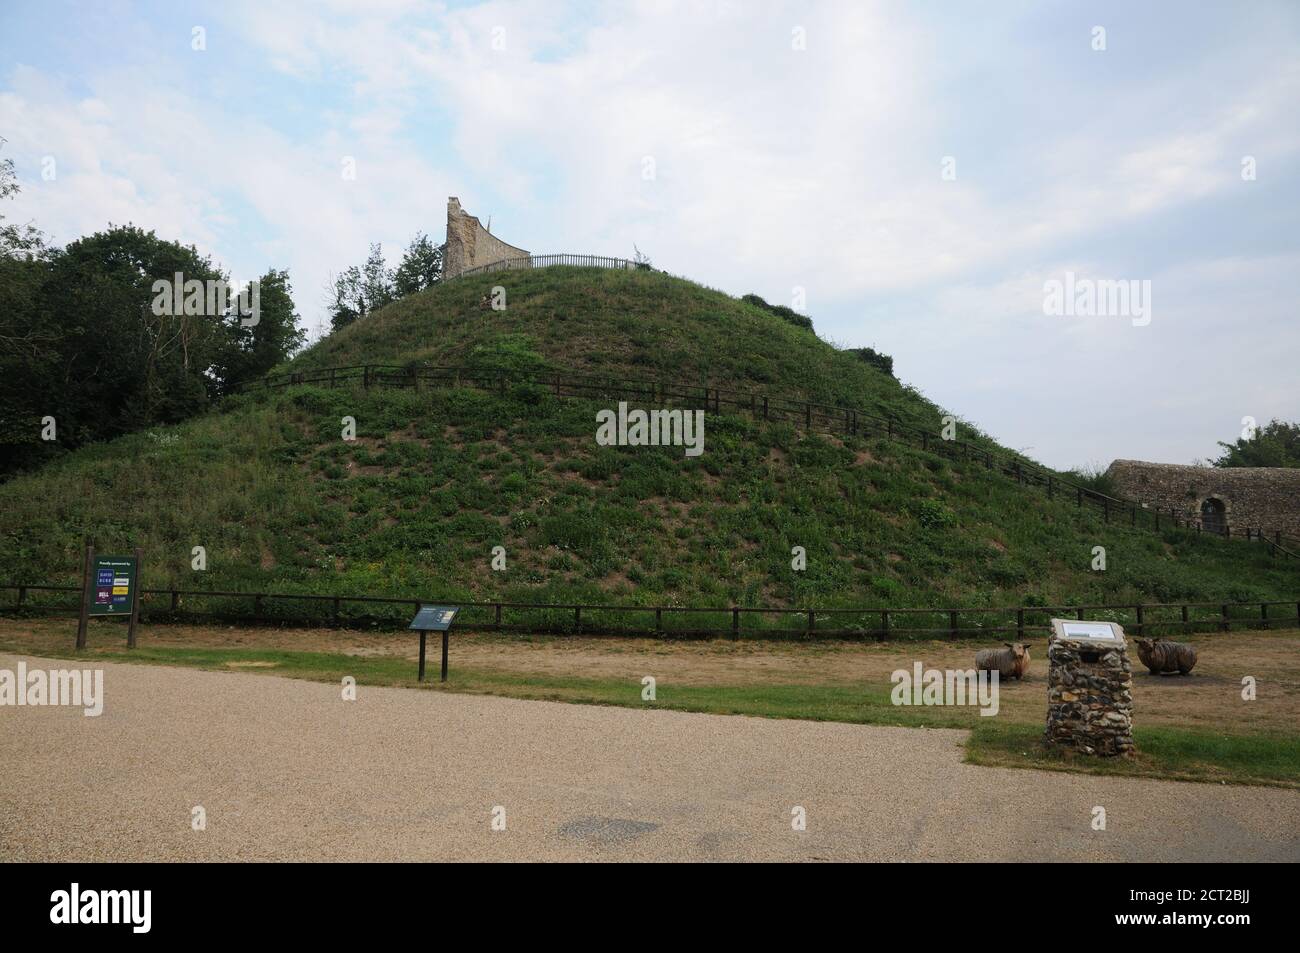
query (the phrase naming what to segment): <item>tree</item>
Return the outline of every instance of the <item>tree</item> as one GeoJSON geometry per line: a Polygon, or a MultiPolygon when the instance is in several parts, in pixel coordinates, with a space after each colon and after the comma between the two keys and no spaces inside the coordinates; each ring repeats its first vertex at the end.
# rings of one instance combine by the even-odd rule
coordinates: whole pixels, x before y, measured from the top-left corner
{"type": "Polygon", "coordinates": [[[75,241],[53,259],[51,275],[45,289],[44,305],[50,317],[63,323],[66,344],[61,361],[66,378],[88,404],[85,409],[101,422],[113,420],[99,438],[161,422],[176,422],[203,410],[220,387],[208,374],[225,338],[218,314],[159,313],[156,282],[165,281],[170,289],[177,274],[200,283],[225,280],[224,274],[194,247],[165,240],[136,226],[110,226],[108,230],[75,241]]]}
{"type": "MultiPolygon", "coordinates": [[[[53,450],[49,444],[41,440],[42,416],[35,416],[31,404],[33,389],[42,386],[37,372],[43,364],[43,356],[57,338],[57,332],[41,320],[38,299],[49,268],[48,259],[53,250],[46,245],[43,234],[30,224],[20,225],[7,221],[0,210],[0,475],[45,456],[53,450]]],[[[20,189],[12,159],[0,160],[0,202],[14,196],[20,189]]]]}
{"type": "Polygon", "coordinates": [[[1233,443],[1217,442],[1226,452],[1212,464],[1217,467],[1300,467],[1300,424],[1283,422],[1275,419],[1262,428],[1256,429],[1249,438],[1240,438],[1233,443]]]}
{"type": "Polygon", "coordinates": [[[442,271],[443,247],[434,245],[424,233],[420,231],[411,241],[394,276],[394,289],[397,297],[404,297],[432,287],[440,281],[442,271]]]}
{"type": "Polygon", "coordinates": [[[365,315],[366,307],[361,270],[356,266],[351,266],[333,280],[332,299],[328,306],[331,318],[331,329],[337,330],[352,323],[365,315]]]}
{"type": "MultiPolygon", "coordinates": [[[[42,259],[48,256],[49,250],[45,242],[43,233],[30,223],[20,225],[4,222],[5,216],[0,212],[0,256],[7,258],[30,259],[42,259]]],[[[0,201],[10,198],[21,190],[16,175],[13,159],[0,160],[0,201]]],[[[7,140],[0,137],[0,149],[7,140]]]]}
{"type": "MultiPolygon", "coordinates": [[[[43,233],[29,223],[22,226],[7,222],[0,205],[0,368],[7,378],[18,369],[9,367],[8,360],[22,361],[38,353],[41,346],[54,336],[36,320],[34,312],[36,297],[47,270],[46,263],[53,251],[46,243],[43,233]]],[[[12,159],[5,159],[0,162],[0,202],[17,194],[20,190],[12,159]]],[[[0,138],[0,149],[6,141],[0,138]]]]}
{"type": "Polygon", "coordinates": [[[331,319],[331,329],[337,330],[360,319],[395,300],[394,275],[386,266],[380,243],[372,243],[366,262],[361,266],[351,266],[335,278],[329,292],[327,306],[331,319]]]}
{"type": "MultiPolygon", "coordinates": [[[[259,308],[255,324],[237,309],[231,309],[222,319],[226,339],[211,371],[222,394],[230,393],[246,382],[262,377],[287,359],[304,344],[306,335],[297,325],[298,317],[291,295],[291,286],[288,271],[270,269],[258,281],[259,308]]],[[[245,293],[251,296],[251,286],[245,293]]]]}
{"type": "MultiPolygon", "coordinates": [[[[60,450],[162,423],[176,423],[200,412],[240,382],[280,363],[300,342],[286,271],[269,271],[261,281],[257,324],[243,324],[240,314],[209,298],[226,276],[206,255],[135,226],[110,226],[107,230],[78,240],[39,259],[0,255],[0,473],[30,466],[60,450]],[[187,283],[199,281],[193,307],[175,308],[175,275],[187,283]],[[45,418],[53,418],[57,441],[42,440],[45,418]]],[[[191,304],[182,289],[183,306],[191,304]]]]}
{"type": "Polygon", "coordinates": [[[380,243],[373,243],[370,247],[370,253],[362,269],[362,283],[367,312],[371,313],[385,306],[395,299],[392,271],[387,268],[380,243]]]}

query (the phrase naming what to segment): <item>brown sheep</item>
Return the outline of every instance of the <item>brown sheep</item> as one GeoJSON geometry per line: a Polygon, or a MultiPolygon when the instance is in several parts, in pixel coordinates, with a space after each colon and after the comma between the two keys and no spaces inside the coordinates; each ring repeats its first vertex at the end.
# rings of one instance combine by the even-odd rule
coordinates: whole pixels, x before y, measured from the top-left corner
{"type": "Polygon", "coordinates": [[[1167,674],[1188,674],[1197,662],[1197,653],[1195,648],[1189,644],[1166,641],[1159,639],[1136,638],[1139,658],[1152,675],[1167,674]]]}
{"type": "Polygon", "coordinates": [[[1027,671],[1030,663],[1030,643],[1004,643],[1005,648],[979,650],[976,655],[976,668],[985,671],[998,671],[1000,680],[1011,678],[1022,679],[1027,671]]]}

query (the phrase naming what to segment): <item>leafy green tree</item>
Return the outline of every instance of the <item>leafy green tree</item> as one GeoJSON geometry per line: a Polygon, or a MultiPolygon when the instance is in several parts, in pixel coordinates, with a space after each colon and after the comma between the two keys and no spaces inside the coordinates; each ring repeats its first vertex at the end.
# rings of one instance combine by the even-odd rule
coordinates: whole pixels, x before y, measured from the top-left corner
{"type": "MultiPolygon", "coordinates": [[[[0,204],[0,369],[4,369],[6,378],[19,369],[18,364],[38,353],[42,345],[48,343],[53,336],[36,321],[33,313],[37,294],[47,272],[47,262],[53,251],[46,243],[44,235],[31,224],[19,225],[7,221],[0,204]]],[[[21,191],[12,159],[0,160],[0,203],[21,191]]],[[[5,141],[0,138],[0,149],[5,141]]],[[[0,407],[0,420],[4,410],[0,407]]]]}
{"type": "Polygon", "coordinates": [[[370,253],[362,269],[362,286],[367,312],[374,312],[395,300],[392,271],[386,267],[381,244],[375,243],[370,246],[370,253]]]}
{"type": "MultiPolygon", "coordinates": [[[[5,216],[0,211],[0,256],[7,258],[30,259],[41,259],[47,257],[49,251],[42,232],[30,223],[21,225],[5,221],[5,216]]],[[[16,175],[13,160],[7,158],[0,161],[0,201],[10,198],[21,190],[16,175]]],[[[0,137],[0,149],[7,140],[0,137]]]]}
{"type": "Polygon", "coordinates": [[[331,290],[331,299],[328,305],[332,330],[338,330],[365,316],[367,310],[361,269],[356,266],[351,266],[335,277],[331,290]]]}
{"type": "MultiPolygon", "coordinates": [[[[0,474],[53,453],[54,447],[41,439],[41,416],[34,416],[29,402],[33,387],[41,386],[36,369],[42,366],[44,356],[57,338],[57,333],[41,320],[38,299],[49,269],[48,260],[53,251],[46,243],[43,234],[30,224],[20,225],[7,221],[0,204],[0,474]]],[[[0,162],[0,202],[14,196],[20,189],[12,159],[5,159],[0,162]]]]}
{"type": "Polygon", "coordinates": [[[1217,467],[1300,467],[1300,424],[1289,423],[1274,419],[1262,428],[1257,428],[1249,439],[1240,438],[1233,443],[1218,442],[1224,450],[1224,454],[1212,463],[1217,467]]]}
{"type": "Polygon", "coordinates": [[[39,257],[30,245],[19,259],[8,248],[0,258],[0,473],[33,465],[61,450],[158,424],[176,423],[200,412],[237,383],[279,364],[301,342],[286,272],[269,271],[262,281],[259,322],[249,326],[208,292],[210,282],[225,281],[225,274],[196,250],[137,227],[111,226],[105,231],[76,240],[62,250],[48,250],[39,257]],[[179,303],[174,290],[178,273],[183,282],[198,281],[201,289],[190,304],[183,285],[179,303]],[[44,440],[52,419],[56,440],[44,440]]]}
{"type": "MultiPolygon", "coordinates": [[[[290,278],[287,270],[267,270],[258,282],[259,309],[256,322],[234,307],[221,318],[226,338],[212,368],[212,373],[222,394],[230,393],[245,383],[265,375],[303,346],[307,334],[296,326],[299,318],[292,299],[290,278]]],[[[248,301],[251,297],[251,285],[241,291],[248,301]]]]}
{"type": "Polygon", "coordinates": [[[426,234],[420,231],[410,243],[394,275],[394,289],[397,297],[404,297],[432,287],[440,281],[442,270],[443,248],[433,244],[426,234]]]}
{"type": "Polygon", "coordinates": [[[170,292],[177,274],[185,281],[224,281],[224,274],[194,248],[158,238],[155,233],[130,225],[113,227],[73,242],[53,259],[42,302],[46,320],[59,323],[62,338],[57,360],[60,373],[74,385],[79,404],[75,419],[90,426],[96,439],[158,423],[176,422],[203,410],[220,385],[208,375],[226,337],[218,315],[174,313],[174,295],[169,303],[155,284],[164,281],[170,292]]]}
{"type": "Polygon", "coordinates": [[[365,317],[396,299],[393,271],[387,268],[380,243],[372,243],[366,262],[361,266],[350,266],[335,278],[329,290],[329,298],[327,305],[333,330],[337,330],[365,317]]]}

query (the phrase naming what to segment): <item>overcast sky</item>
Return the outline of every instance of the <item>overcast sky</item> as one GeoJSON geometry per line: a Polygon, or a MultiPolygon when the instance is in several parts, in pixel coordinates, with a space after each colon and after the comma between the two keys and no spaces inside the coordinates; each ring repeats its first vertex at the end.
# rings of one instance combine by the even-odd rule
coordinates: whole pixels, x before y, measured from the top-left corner
{"type": "Polygon", "coordinates": [[[395,259],[417,229],[442,240],[449,194],[505,240],[535,252],[648,253],[656,266],[723,290],[803,306],[822,335],[844,346],[871,345],[893,355],[899,377],[1008,445],[1061,468],[1131,458],[1184,463],[1216,454],[1215,441],[1235,439],[1245,417],[1300,419],[1300,3],[771,3],[748,0],[623,3],[362,3],[70,4],[5,0],[0,5],[0,129],[24,190],[4,214],[33,221],[60,244],[112,224],[134,223],[200,248],[239,279],[287,266],[304,322],[315,336],[328,275],[361,260],[375,240],[395,259]],[[1148,315],[1046,314],[1045,282],[1075,280],[1151,282],[1148,315]]]}

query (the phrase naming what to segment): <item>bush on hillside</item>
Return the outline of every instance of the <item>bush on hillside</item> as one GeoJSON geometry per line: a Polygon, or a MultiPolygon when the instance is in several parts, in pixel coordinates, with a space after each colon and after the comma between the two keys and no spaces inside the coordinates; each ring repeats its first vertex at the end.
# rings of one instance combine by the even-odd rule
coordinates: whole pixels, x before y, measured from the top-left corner
{"type": "Polygon", "coordinates": [[[869,347],[847,349],[849,353],[853,354],[866,363],[880,370],[893,378],[893,357],[879,352],[869,347]]]}
{"type": "Polygon", "coordinates": [[[1118,496],[1117,488],[1108,468],[1104,468],[1097,462],[1084,467],[1077,467],[1066,471],[1066,476],[1075,484],[1089,490],[1112,497],[1118,496]]]}
{"type": "Polygon", "coordinates": [[[793,325],[810,330],[813,328],[812,320],[808,317],[799,313],[788,307],[769,304],[760,296],[752,293],[743,296],[742,300],[779,317],[793,325]]]}

